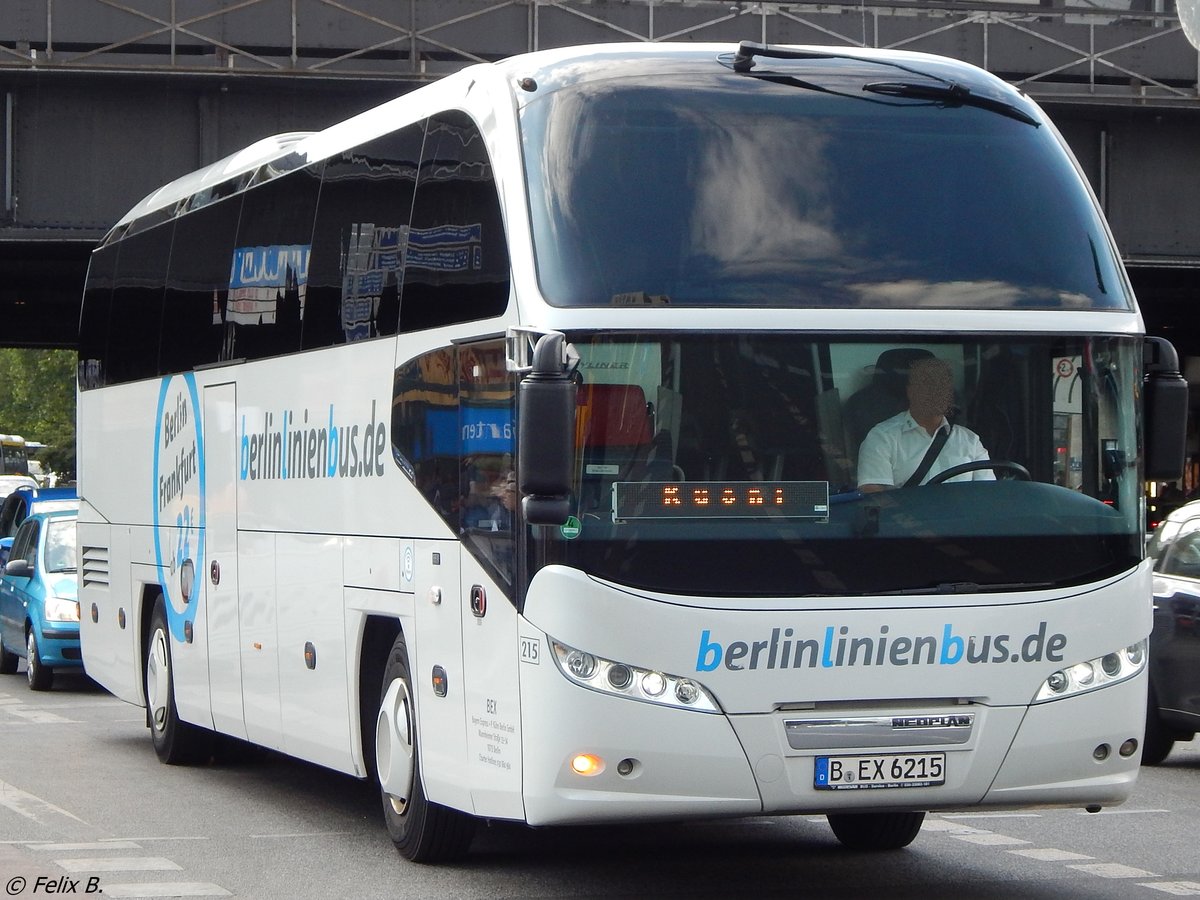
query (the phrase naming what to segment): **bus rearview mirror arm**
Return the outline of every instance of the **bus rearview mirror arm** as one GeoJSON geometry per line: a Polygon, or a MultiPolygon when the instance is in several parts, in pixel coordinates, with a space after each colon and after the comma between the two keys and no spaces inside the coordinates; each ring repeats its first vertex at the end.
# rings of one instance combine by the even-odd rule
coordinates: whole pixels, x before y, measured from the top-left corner
{"type": "Polygon", "coordinates": [[[1188,384],[1180,372],[1177,352],[1170,342],[1163,338],[1147,336],[1144,343],[1143,359],[1145,479],[1154,481],[1178,479],[1182,477],[1186,458],[1186,438],[1189,397],[1188,384]]]}
{"type": "Polygon", "coordinates": [[[540,336],[535,345],[531,370],[518,386],[518,486],[522,496],[522,508],[526,522],[533,525],[561,525],[566,523],[570,514],[570,494],[574,452],[575,411],[577,389],[573,374],[579,356],[558,331],[540,336]]]}

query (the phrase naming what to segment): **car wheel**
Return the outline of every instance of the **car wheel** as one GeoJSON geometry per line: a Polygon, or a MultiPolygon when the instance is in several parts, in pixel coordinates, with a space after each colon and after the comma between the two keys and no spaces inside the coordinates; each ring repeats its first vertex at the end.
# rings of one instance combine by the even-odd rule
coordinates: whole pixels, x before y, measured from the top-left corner
{"type": "Polygon", "coordinates": [[[851,850],[884,851],[901,849],[911,843],[919,832],[925,815],[923,811],[916,812],[850,813],[828,814],[827,819],[835,835],[842,844],[851,850]]]}
{"type": "Polygon", "coordinates": [[[28,684],[31,690],[40,691],[46,691],[52,687],[54,674],[52,669],[44,666],[41,660],[35,634],[31,628],[27,637],[27,655],[26,659],[28,684]]]}
{"type": "Polygon", "coordinates": [[[0,674],[15,674],[17,671],[19,659],[17,655],[9,651],[4,647],[2,639],[0,639],[0,674]]]}
{"type": "Polygon", "coordinates": [[[413,691],[404,637],[400,634],[393,644],[384,675],[381,700],[376,727],[376,759],[384,817],[390,835],[400,854],[415,862],[432,863],[458,859],[466,854],[474,834],[475,821],[472,816],[429,801],[424,794],[420,775],[417,720],[413,703],[413,691]]]}
{"type": "Polygon", "coordinates": [[[1142,764],[1151,766],[1161,764],[1172,750],[1176,739],[1175,733],[1167,727],[1160,717],[1157,700],[1154,690],[1150,688],[1142,747],[1142,764]]]}
{"type": "Polygon", "coordinates": [[[168,626],[164,602],[161,594],[155,603],[145,655],[145,687],[149,728],[156,753],[162,762],[172,766],[205,761],[212,753],[213,732],[179,719],[174,697],[173,670],[168,626]]]}

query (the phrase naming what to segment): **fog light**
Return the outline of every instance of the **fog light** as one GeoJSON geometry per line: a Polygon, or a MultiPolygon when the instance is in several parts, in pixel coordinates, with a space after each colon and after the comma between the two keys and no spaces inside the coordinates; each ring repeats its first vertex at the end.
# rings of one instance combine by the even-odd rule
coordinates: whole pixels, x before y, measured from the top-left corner
{"type": "Polygon", "coordinates": [[[574,772],[583,776],[592,776],[600,774],[604,768],[603,760],[597,756],[585,753],[576,755],[571,761],[571,767],[574,772]]]}
{"type": "Polygon", "coordinates": [[[1134,738],[1130,738],[1122,743],[1118,751],[1121,756],[1127,758],[1133,755],[1137,751],[1139,744],[1138,740],[1134,738]]]}
{"type": "Polygon", "coordinates": [[[641,683],[642,690],[650,697],[656,697],[662,694],[666,688],[666,680],[663,675],[657,672],[648,672],[643,677],[641,683]]]}
{"type": "Polygon", "coordinates": [[[588,679],[595,673],[597,666],[596,658],[588,653],[572,649],[566,658],[565,665],[573,675],[581,679],[588,679]]]}
{"type": "Polygon", "coordinates": [[[1093,756],[1096,761],[1103,761],[1108,758],[1110,751],[1109,745],[1105,744],[1100,744],[1093,750],[1093,756]]]}
{"type": "Polygon", "coordinates": [[[678,681],[675,688],[676,698],[682,703],[687,704],[691,704],[695,702],[700,695],[700,688],[696,683],[686,679],[678,681]]]}
{"type": "Polygon", "coordinates": [[[1095,677],[1095,672],[1090,662],[1083,662],[1075,665],[1071,667],[1070,671],[1079,685],[1088,685],[1092,683],[1095,677]]]}
{"type": "Polygon", "coordinates": [[[617,766],[617,771],[620,776],[629,776],[634,770],[635,764],[633,759],[625,758],[620,761],[617,766]]]}

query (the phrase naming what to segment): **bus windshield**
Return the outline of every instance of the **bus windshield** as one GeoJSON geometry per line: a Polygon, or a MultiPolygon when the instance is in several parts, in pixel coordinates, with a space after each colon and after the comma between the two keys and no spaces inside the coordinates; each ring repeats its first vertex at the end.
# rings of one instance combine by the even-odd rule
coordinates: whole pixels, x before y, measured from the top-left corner
{"type": "Polygon", "coordinates": [[[1132,338],[1053,336],[859,339],[835,336],[721,333],[698,335],[572,335],[581,359],[574,520],[569,528],[531,528],[531,565],[561,562],[615,583],[671,593],[713,596],[773,596],[969,592],[1083,584],[1127,571],[1141,558],[1140,465],[1134,397],[1140,382],[1140,342],[1132,338]],[[934,439],[924,427],[929,377],[943,380],[935,423],[949,434],[923,475],[910,482],[934,439]]]}
{"type": "Polygon", "coordinates": [[[882,97],[865,86],[896,78],[896,71],[874,64],[823,61],[801,72],[802,78],[756,78],[713,67],[685,72],[608,67],[602,75],[585,76],[530,102],[521,117],[539,283],[547,302],[559,306],[651,305],[780,307],[1130,309],[1133,305],[1104,227],[1072,164],[1049,127],[987,109],[882,97]]]}

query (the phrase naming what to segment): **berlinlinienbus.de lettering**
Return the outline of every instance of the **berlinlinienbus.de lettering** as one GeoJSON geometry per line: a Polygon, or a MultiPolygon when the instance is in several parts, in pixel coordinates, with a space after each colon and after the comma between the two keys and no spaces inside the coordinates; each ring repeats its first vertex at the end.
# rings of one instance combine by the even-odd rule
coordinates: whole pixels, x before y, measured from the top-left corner
{"type": "Polygon", "coordinates": [[[246,415],[241,417],[240,447],[240,480],[273,480],[370,477],[383,475],[387,440],[385,424],[377,418],[376,402],[372,401],[369,419],[359,424],[339,424],[334,405],[329,404],[327,420],[317,424],[315,415],[311,423],[309,410],[305,408],[299,416],[293,410],[284,410],[277,415],[270,411],[264,412],[260,428],[248,433],[246,415]]]}
{"type": "Polygon", "coordinates": [[[820,638],[799,638],[790,627],[772,628],[769,636],[761,640],[723,642],[713,639],[711,631],[703,630],[699,638],[696,672],[710,672],[721,666],[732,671],[767,669],[834,667],[979,664],[1013,662],[1062,661],[1068,638],[1062,633],[1047,634],[1047,623],[1042,621],[1035,633],[1014,637],[1008,634],[962,636],[955,633],[953,624],[944,624],[941,635],[892,635],[888,625],[880,626],[877,636],[853,635],[849,626],[826,626],[820,638]]]}

